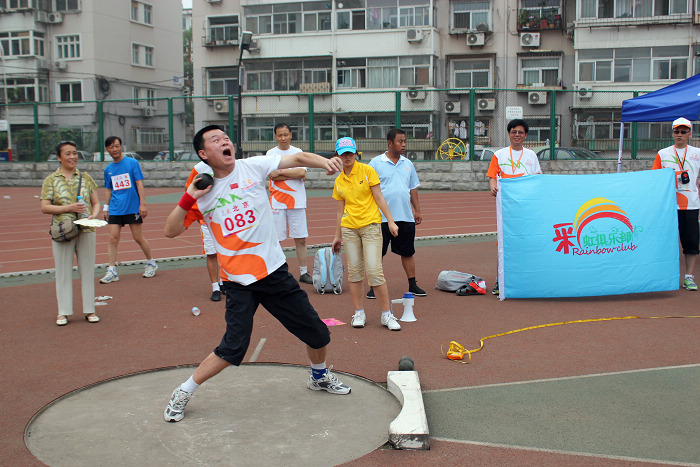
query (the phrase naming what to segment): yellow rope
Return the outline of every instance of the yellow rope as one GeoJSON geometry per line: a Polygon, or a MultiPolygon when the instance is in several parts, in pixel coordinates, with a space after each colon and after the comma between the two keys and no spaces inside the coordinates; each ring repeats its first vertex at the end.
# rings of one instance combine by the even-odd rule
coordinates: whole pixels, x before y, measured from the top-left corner
{"type": "Polygon", "coordinates": [[[441,351],[446,357],[459,363],[468,364],[471,360],[472,354],[477,352],[483,349],[485,340],[525,331],[555,326],[579,323],[585,323],[617,320],[640,319],[655,319],[678,318],[700,318],[700,316],[670,316],[648,317],[628,316],[626,317],[619,317],[603,318],[579,320],[545,324],[527,327],[485,337],[480,340],[480,346],[476,349],[468,350],[456,341],[445,342],[441,344],[441,351]],[[445,344],[450,344],[446,353],[444,349],[445,344]],[[466,362],[461,361],[465,355],[468,357],[466,362]]]}

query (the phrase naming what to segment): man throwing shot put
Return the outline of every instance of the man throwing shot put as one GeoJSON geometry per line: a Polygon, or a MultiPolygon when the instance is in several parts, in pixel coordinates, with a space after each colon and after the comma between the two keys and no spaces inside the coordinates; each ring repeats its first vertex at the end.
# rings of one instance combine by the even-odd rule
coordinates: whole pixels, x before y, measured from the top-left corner
{"type": "Polygon", "coordinates": [[[235,149],[227,134],[219,126],[211,125],[199,130],[193,140],[194,148],[200,158],[212,168],[215,179],[213,186],[200,191],[193,182],[166,220],[165,235],[171,238],[181,235],[192,222],[204,220],[214,238],[226,297],[226,331],[219,345],[198,367],[190,378],[174,390],[164,413],[165,421],[176,422],[184,419],[184,409],[198,386],[230,365],[239,365],[249,345],[255,311],[260,303],[288,330],[306,344],[312,370],[306,385],[313,390],[324,390],[334,394],[349,394],[351,389],[326,368],[326,350],[330,340],[330,332],[310,303],[307,295],[288,271],[285,256],[279,243],[266,190],[266,180],[273,171],[294,167],[312,167],[325,169],[327,174],[331,175],[341,170],[342,166],[338,157],[327,159],[315,154],[302,152],[285,156],[264,156],[238,160],[234,159],[235,149]]]}

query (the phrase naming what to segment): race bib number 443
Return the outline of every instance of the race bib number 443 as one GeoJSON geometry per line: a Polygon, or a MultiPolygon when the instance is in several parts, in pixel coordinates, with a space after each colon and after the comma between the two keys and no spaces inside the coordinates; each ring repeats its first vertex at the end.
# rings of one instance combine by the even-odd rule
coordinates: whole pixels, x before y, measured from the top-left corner
{"type": "Polygon", "coordinates": [[[112,190],[122,190],[131,188],[132,186],[130,175],[127,173],[116,175],[111,177],[112,185],[112,190]]]}

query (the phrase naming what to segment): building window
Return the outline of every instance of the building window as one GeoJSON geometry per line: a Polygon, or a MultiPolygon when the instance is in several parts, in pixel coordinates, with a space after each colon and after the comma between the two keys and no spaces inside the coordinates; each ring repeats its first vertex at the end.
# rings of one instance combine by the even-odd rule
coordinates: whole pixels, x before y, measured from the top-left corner
{"type": "MultiPolygon", "coordinates": [[[[555,16],[561,13],[562,0],[520,0],[521,9],[527,11],[527,17],[531,16],[542,19],[547,19],[550,23],[554,21],[555,16]]],[[[590,3],[596,0],[586,0],[590,3]]]]}
{"type": "Polygon", "coordinates": [[[428,6],[416,6],[414,7],[400,7],[399,12],[399,27],[425,26],[430,26],[430,10],[428,6]]]}
{"type": "Polygon", "coordinates": [[[7,98],[10,103],[41,102],[46,102],[48,99],[48,88],[46,82],[40,82],[35,78],[7,78],[4,80],[0,80],[0,102],[4,103],[5,93],[3,87],[5,80],[7,87],[7,98]]]}
{"type": "Polygon", "coordinates": [[[488,60],[453,60],[451,63],[451,79],[450,86],[454,88],[482,88],[489,87],[491,82],[491,62],[488,60]]]}
{"type": "Polygon", "coordinates": [[[465,31],[476,30],[479,24],[483,23],[488,26],[488,30],[492,30],[490,18],[490,1],[462,0],[449,3],[452,9],[451,22],[451,31],[465,31]]]}
{"type": "Polygon", "coordinates": [[[665,16],[679,14],[687,14],[689,11],[689,0],[638,0],[634,1],[628,0],[578,0],[578,6],[579,18],[607,19],[612,18],[625,18],[665,16]]]}
{"type": "Polygon", "coordinates": [[[651,48],[647,47],[579,50],[578,55],[579,82],[642,82],[685,79],[688,75],[688,46],[662,46],[651,48]]]}
{"type": "Polygon", "coordinates": [[[63,83],[58,83],[59,99],[59,103],[77,103],[82,101],[82,82],[65,82],[63,83]]]}
{"type": "Polygon", "coordinates": [[[139,1],[132,0],[130,10],[130,17],[131,21],[138,22],[143,24],[152,25],[153,23],[153,5],[139,1]]]}
{"type": "Polygon", "coordinates": [[[150,5],[144,4],[144,23],[151,25],[153,24],[152,21],[153,21],[152,16],[152,8],[154,8],[150,5]]]}
{"type": "Polygon", "coordinates": [[[56,59],[81,59],[80,36],[78,35],[66,35],[64,36],[55,36],[56,50],[56,59]]]}
{"type": "Polygon", "coordinates": [[[21,56],[29,56],[33,55],[32,46],[32,32],[28,31],[19,31],[17,32],[4,32],[0,33],[0,45],[2,48],[3,56],[7,57],[14,56],[18,57],[21,56]]]}
{"type": "Polygon", "coordinates": [[[430,56],[414,56],[412,57],[399,57],[399,86],[425,86],[430,84],[430,56]]]}
{"type": "Polygon", "coordinates": [[[325,31],[331,31],[331,13],[329,10],[329,4],[326,2],[321,1],[321,2],[302,3],[304,23],[304,32],[325,31]]]}
{"type": "Polygon", "coordinates": [[[131,134],[133,143],[138,150],[145,151],[161,150],[169,142],[167,128],[137,127],[133,127],[131,134]]]}
{"type": "Polygon", "coordinates": [[[250,91],[265,90],[272,90],[272,79],[273,67],[271,62],[263,63],[247,63],[245,68],[246,90],[250,91]]]}
{"type": "Polygon", "coordinates": [[[367,58],[368,88],[394,88],[398,86],[398,75],[397,71],[398,59],[396,58],[367,58]]]}
{"type": "Polygon", "coordinates": [[[219,68],[208,70],[208,95],[215,96],[220,96],[237,95],[238,90],[237,87],[237,68],[219,68]]]}
{"type": "Polygon", "coordinates": [[[60,12],[67,11],[80,11],[80,0],[55,0],[55,9],[60,12]]]}
{"type": "Polygon", "coordinates": [[[156,107],[155,96],[156,98],[156,93],[155,89],[134,87],[132,89],[132,97],[133,95],[132,106],[135,108],[156,107]]]}
{"type": "Polygon", "coordinates": [[[132,44],[132,65],[144,66],[148,67],[152,67],[154,63],[154,48],[140,44],[132,44]]]}
{"type": "MultiPolygon", "coordinates": [[[[362,30],[366,29],[365,22],[365,9],[350,9],[346,10],[338,11],[336,17],[338,30],[362,30]]],[[[344,3],[345,8],[350,8],[351,1],[344,3]]],[[[359,4],[356,6],[362,6],[364,2],[355,1],[354,4],[359,4]]]]}
{"type": "MultiPolygon", "coordinates": [[[[525,117],[525,120],[528,122],[529,128],[526,139],[526,142],[531,144],[540,143],[539,145],[544,145],[547,140],[551,140],[552,135],[551,134],[550,121],[549,117],[545,118],[537,117],[525,117]]],[[[557,134],[561,134],[558,129],[560,124],[559,120],[559,116],[557,116],[555,126],[557,134]]]]}
{"type": "Polygon", "coordinates": [[[521,76],[521,84],[529,86],[536,84],[541,83],[545,86],[558,86],[560,73],[560,61],[559,57],[537,57],[533,58],[520,58],[521,76]]]}
{"type": "Polygon", "coordinates": [[[8,10],[29,9],[30,7],[30,0],[0,0],[0,8],[4,10],[8,10]]]}
{"type": "Polygon", "coordinates": [[[391,7],[375,8],[367,8],[367,29],[373,30],[382,29],[394,29],[398,27],[398,18],[396,5],[391,7]]]}
{"type": "Polygon", "coordinates": [[[330,62],[327,58],[317,60],[294,60],[267,62],[247,62],[245,70],[246,91],[268,90],[277,91],[289,91],[300,90],[300,83],[323,83],[330,82],[330,62]]]}
{"type": "Polygon", "coordinates": [[[237,15],[231,15],[229,16],[222,16],[210,17],[207,19],[208,25],[207,39],[208,43],[212,43],[221,41],[226,42],[238,42],[239,24],[239,19],[237,15]]]}
{"type": "Polygon", "coordinates": [[[362,58],[360,59],[346,59],[338,60],[337,65],[337,88],[362,88],[366,87],[366,59],[362,58]]]}

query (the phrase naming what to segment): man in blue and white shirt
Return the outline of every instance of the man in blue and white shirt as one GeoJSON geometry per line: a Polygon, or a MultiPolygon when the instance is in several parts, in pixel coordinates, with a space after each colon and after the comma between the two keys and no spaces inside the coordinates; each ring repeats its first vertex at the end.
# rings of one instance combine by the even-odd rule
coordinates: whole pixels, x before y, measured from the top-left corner
{"type": "MultiPolygon", "coordinates": [[[[415,277],[415,262],[414,255],[415,227],[422,222],[419,204],[417,189],[420,184],[413,163],[403,155],[406,150],[406,136],[405,131],[396,128],[389,131],[387,135],[388,148],[386,152],[373,158],[369,163],[379,175],[381,191],[388,204],[390,212],[399,228],[399,233],[397,237],[392,236],[388,229],[387,219],[382,215],[383,248],[382,255],[386,254],[390,242],[392,252],[399,255],[409,283],[408,291],[417,296],[427,296],[426,292],[417,285],[415,277]]],[[[373,288],[367,294],[367,298],[375,298],[373,288]]]]}

